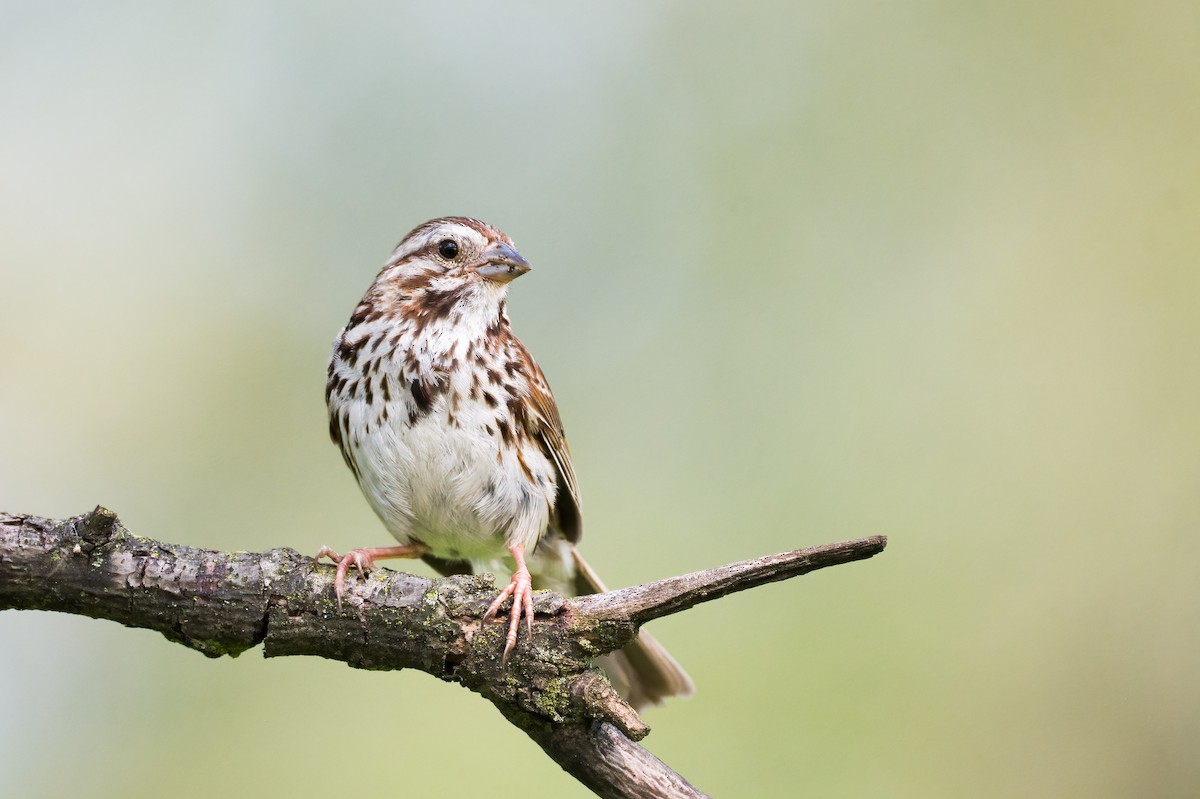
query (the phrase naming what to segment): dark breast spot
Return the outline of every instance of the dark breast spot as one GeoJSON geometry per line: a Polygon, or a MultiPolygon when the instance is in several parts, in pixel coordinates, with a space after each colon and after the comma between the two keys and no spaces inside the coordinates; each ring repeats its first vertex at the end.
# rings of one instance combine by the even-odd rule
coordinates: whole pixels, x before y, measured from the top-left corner
{"type": "Polygon", "coordinates": [[[344,362],[351,365],[356,363],[359,352],[367,342],[368,338],[365,336],[352,343],[344,338],[338,343],[337,352],[338,357],[344,362]]]}
{"type": "Polygon", "coordinates": [[[371,312],[373,308],[373,304],[366,302],[361,302],[355,309],[347,325],[347,329],[352,328],[365,322],[368,316],[371,312]]]}
{"type": "Polygon", "coordinates": [[[519,446],[515,448],[519,465],[527,479],[531,482],[536,482],[533,473],[525,461],[522,450],[519,446]]]}
{"type": "Polygon", "coordinates": [[[446,392],[446,381],[439,380],[431,382],[418,379],[412,382],[410,386],[411,405],[409,413],[409,424],[414,423],[430,413],[438,396],[446,392]]]}
{"type": "Polygon", "coordinates": [[[432,406],[432,398],[426,386],[423,382],[418,380],[411,385],[410,390],[414,405],[418,412],[423,415],[429,412],[432,406]]]}
{"type": "Polygon", "coordinates": [[[329,426],[330,437],[339,448],[347,465],[355,475],[357,479],[361,479],[361,473],[348,443],[349,439],[348,419],[344,411],[330,413],[329,426]]]}
{"type": "Polygon", "coordinates": [[[528,417],[526,407],[523,401],[517,397],[510,397],[506,404],[515,425],[519,428],[523,428],[527,425],[528,417]]]}
{"type": "Polygon", "coordinates": [[[342,442],[341,430],[339,416],[336,412],[331,412],[329,416],[329,434],[332,441],[341,448],[342,442]]]}

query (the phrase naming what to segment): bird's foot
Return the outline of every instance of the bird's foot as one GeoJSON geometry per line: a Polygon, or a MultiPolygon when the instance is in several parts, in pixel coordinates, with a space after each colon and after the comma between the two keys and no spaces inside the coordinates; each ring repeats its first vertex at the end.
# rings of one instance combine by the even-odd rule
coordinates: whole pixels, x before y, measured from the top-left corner
{"type": "Polygon", "coordinates": [[[527,637],[532,639],[532,621],[534,614],[532,600],[532,583],[530,574],[524,564],[523,559],[518,559],[519,567],[513,574],[509,584],[490,605],[484,616],[484,622],[491,621],[497,614],[505,601],[511,596],[512,604],[505,646],[501,660],[502,666],[506,666],[508,658],[516,644],[522,615],[526,622],[527,637]]]}
{"type": "Polygon", "coordinates": [[[316,555],[317,561],[326,556],[337,564],[334,587],[338,605],[340,610],[345,589],[346,575],[351,567],[357,568],[362,577],[375,569],[375,559],[398,558],[418,558],[428,550],[426,546],[419,544],[410,544],[390,547],[360,548],[349,551],[344,555],[340,555],[329,547],[323,545],[316,555]]]}

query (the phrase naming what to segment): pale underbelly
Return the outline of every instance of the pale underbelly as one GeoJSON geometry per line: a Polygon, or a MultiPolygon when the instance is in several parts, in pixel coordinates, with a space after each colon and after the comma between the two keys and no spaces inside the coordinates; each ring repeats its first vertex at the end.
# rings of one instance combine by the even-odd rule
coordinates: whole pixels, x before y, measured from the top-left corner
{"type": "Polygon", "coordinates": [[[391,534],[400,542],[421,541],[439,558],[484,561],[502,558],[510,544],[522,543],[531,549],[546,529],[555,498],[556,484],[553,463],[528,441],[519,460],[512,445],[501,446],[501,440],[481,427],[451,426],[444,415],[436,410],[412,426],[386,426],[375,431],[359,445],[360,484],[366,497],[391,534]]]}

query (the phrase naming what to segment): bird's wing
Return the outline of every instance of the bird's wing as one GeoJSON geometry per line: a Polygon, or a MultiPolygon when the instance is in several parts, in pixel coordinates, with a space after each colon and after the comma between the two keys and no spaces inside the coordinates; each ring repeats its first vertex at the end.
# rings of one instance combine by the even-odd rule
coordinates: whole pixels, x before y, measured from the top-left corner
{"type": "Polygon", "coordinates": [[[558,498],[555,509],[559,527],[565,538],[572,543],[578,542],[582,534],[582,524],[578,484],[556,403],[544,375],[539,366],[524,352],[530,370],[529,397],[532,412],[527,422],[529,431],[541,444],[546,453],[556,465],[558,480],[558,498]]]}

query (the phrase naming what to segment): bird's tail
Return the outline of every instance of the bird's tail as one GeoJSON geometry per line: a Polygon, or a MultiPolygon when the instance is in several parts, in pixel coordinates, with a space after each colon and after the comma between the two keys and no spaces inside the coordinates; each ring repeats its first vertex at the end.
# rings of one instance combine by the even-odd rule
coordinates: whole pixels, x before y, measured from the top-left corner
{"type": "MultiPolygon", "coordinates": [[[[695,687],[690,677],[664,647],[645,631],[641,631],[636,639],[622,649],[599,658],[596,663],[604,670],[619,693],[638,711],[647,706],[660,704],[667,698],[673,696],[687,697],[694,693],[695,687]]],[[[576,549],[572,547],[575,569],[574,588],[579,596],[607,591],[602,582],[576,549]]]]}

